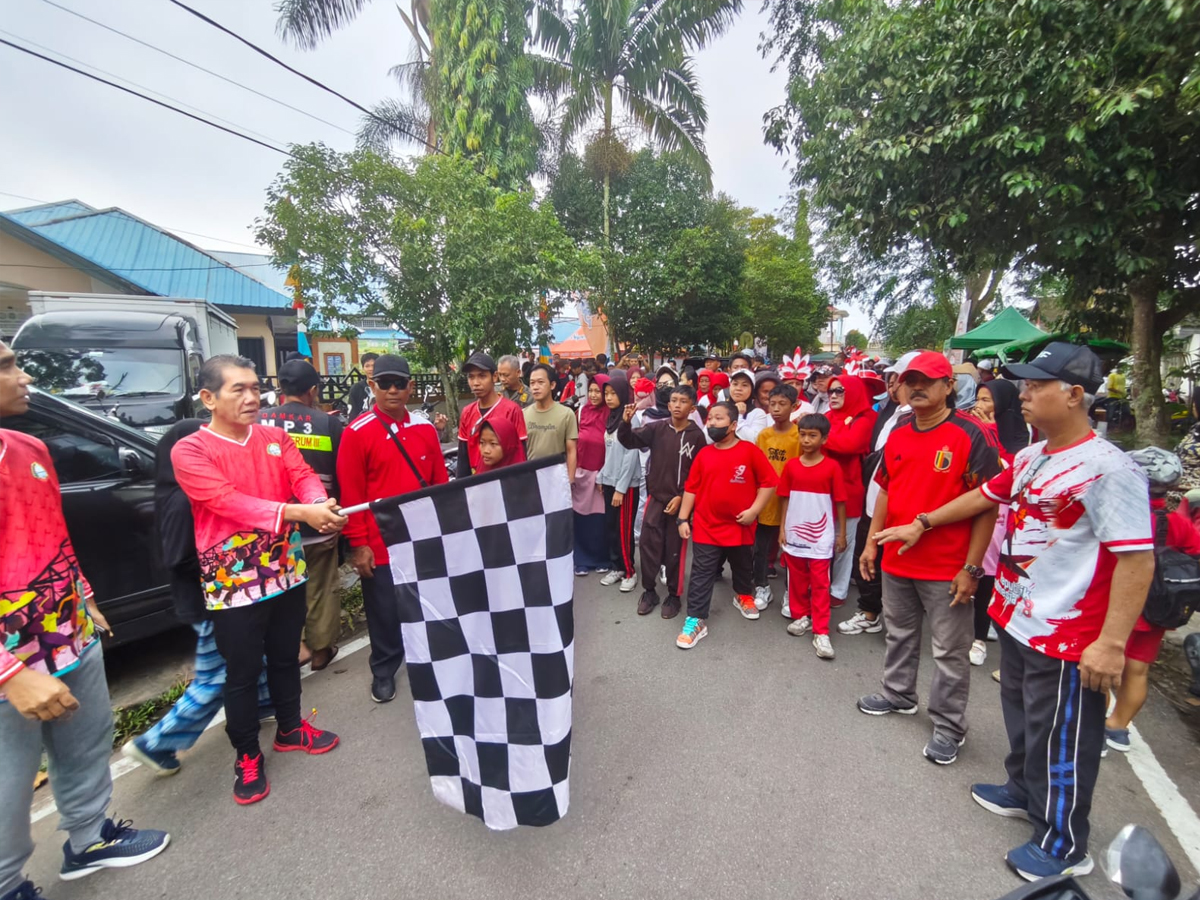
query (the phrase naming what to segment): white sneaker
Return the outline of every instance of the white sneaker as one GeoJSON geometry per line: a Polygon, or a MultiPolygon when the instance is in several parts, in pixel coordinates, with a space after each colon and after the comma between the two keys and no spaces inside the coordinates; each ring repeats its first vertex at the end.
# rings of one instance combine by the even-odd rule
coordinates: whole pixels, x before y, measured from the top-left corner
{"type": "Polygon", "coordinates": [[[835,658],[835,653],[831,644],[829,636],[825,634],[814,634],[812,644],[816,652],[817,657],[821,659],[831,659],[835,658]]]}
{"type": "Polygon", "coordinates": [[[790,635],[797,636],[801,636],[807,633],[811,627],[811,619],[808,615],[795,620],[788,625],[786,630],[790,635]]]}
{"type": "Polygon", "coordinates": [[[969,652],[969,658],[971,666],[981,666],[986,662],[987,652],[986,642],[979,640],[975,640],[972,645],[969,652]]]}
{"type": "Polygon", "coordinates": [[[632,592],[637,585],[638,581],[637,574],[620,580],[619,592],[632,592]]]}
{"type": "Polygon", "coordinates": [[[838,632],[844,635],[855,635],[865,633],[877,633],[882,631],[882,623],[880,615],[873,620],[860,610],[847,620],[838,625],[838,632]]]}
{"type": "Polygon", "coordinates": [[[771,591],[769,586],[756,587],[755,596],[755,605],[759,610],[763,610],[769,605],[773,598],[771,591]]]}
{"type": "Polygon", "coordinates": [[[609,570],[603,577],[600,582],[601,585],[610,586],[617,583],[622,580],[622,574],[615,570],[609,570]]]}
{"type": "Polygon", "coordinates": [[[667,576],[665,568],[665,564],[664,566],[660,566],[660,569],[658,578],[659,582],[665,585],[667,582],[667,576]]]}

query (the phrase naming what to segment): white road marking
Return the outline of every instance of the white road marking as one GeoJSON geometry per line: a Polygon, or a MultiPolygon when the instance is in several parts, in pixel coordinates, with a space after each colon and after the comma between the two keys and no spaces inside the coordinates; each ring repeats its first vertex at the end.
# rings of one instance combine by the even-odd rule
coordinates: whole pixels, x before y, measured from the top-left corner
{"type": "Polygon", "coordinates": [[[1131,748],[1125,756],[1150,798],[1155,804],[1194,868],[1200,872],[1200,819],[1156,757],[1136,727],[1131,724],[1129,729],[1131,748]]]}
{"type": "MultiPolygon", "coordinates": [[[[118,750],[117,758],[110,766],[110,774],[113,781],[140,767],[141,763],[121,755],[118,750]]],[[[35,804],[31,811],[31,823],[36,823],[57,811],[57,807],[52,795],[40,804],[35,804]]],[[[364,635],[341,647],[338,658],[343,658],[370,646],[369,637],[364,635]]],[[[209,730],[225,722],[225,712],[223,707],[214,717],[205,730],[209,730]]],[[[301,677],[306,678],[313,673],[309,665],[302,668],[301,677]]]]}

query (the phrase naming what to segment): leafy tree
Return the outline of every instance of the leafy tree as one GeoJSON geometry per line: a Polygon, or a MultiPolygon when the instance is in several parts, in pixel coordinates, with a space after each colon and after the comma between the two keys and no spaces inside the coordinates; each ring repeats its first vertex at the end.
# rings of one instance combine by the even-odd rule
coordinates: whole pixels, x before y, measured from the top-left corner
{"type": "MultiPolygon", "coordinates": [[[[375,106],[362,122],[359,142],[382,151],[393,143],[421,142],[428,153],[440,149],[478,159],[487,175],[515,188],[526,183],[537,162],[539,138],[526,95],[533,83],[533,72],[524,48],[530,34],[525,5],[514,0],[411,0],[409,9],[396,5],[413,42],[410,61],[394,66],[390,72],[408,93],[407,100],[388,99],[375,106]]],[[[279,33],[309,50],[354,19],[370,0],[279,0],[279,33]]]]}
{"type": "Polygon", "coordinates": [[[1139,439],[1160,441],[1166,436],[1159,363],[1163,334],[1200,306],[1200,265],[1195,198],[1200,195],[1200,166],[1196,165],[1197,109],[1200,104],[1200,6],[1181,0],[1023,0],[940,0],[935,4],[912,0],[772,0],[773,27],[765,50],[781,54],[790,71],[789,102],[769,116],[769,139],[799,150],[798,179],[816,184],[814,199],[834,224],[876,257],[913,240],[947,257],[954,272],[975,273],[1031,264],[1063,278],[1075,308],[1122,296],[1130,310],[1139,439]]]}
{"type": "Polygon", "coordinates": [[[852,329],[844,335],[844,346],[848,348],[851,347],[856,348],[861,351],[865,352],[869,343],[868,337],[856,329],[852,329]]]}
{"type": "Polygon", "coordinates": [[[791,236],[782,233],[780,221],[769,215],[752,215],[747,220],[748,242],[742,287],[751,331],[765,340],[775,360],[797,347],[812,347],[817,341],[828,303],[817,286],[812,263],[812,251],[809,245],[806,210],[801,207],[791,236]]]}
{"type": "Polygon", "coordinates": [[[704,46],[730,26],[741,8],[741,0],[581,0],[568,15],[557,1],[539,0],[536,6],[536,41],[549,55],[534,59],[539,87],[565,96],[560,139],[567,142],[598,116],[601,120],[599,137],[602,190],[602,227],[605,237],[609,235],[611,182],[615,171],[608,161],[618,158],[620,140],[613,129],[616,104],[622,102],[642,131],[664,150],[682,152],[708,183],[712,177],[702,141],[707,114],[689,53],[704,46]]]}
{"type": "Polygon", "coordinates": [[[449,366],[477,347],[503,353],[530,344],[543,295],[569,286],[579,259],[573,243],[563,230],[549,204],[538,204],[530,191],[503,191],[464,159],[434,155],[400,166],[366,149],[343,154],[318,144],[293,148],[294,155],[269,190],[265,216],[256,223],[256,235],[281,266],[298,265],[306,291],[331,318],[349,313],[385,316],[413,337],[421,361],[438,369],[455,417],[458,403],[449,366]]]}

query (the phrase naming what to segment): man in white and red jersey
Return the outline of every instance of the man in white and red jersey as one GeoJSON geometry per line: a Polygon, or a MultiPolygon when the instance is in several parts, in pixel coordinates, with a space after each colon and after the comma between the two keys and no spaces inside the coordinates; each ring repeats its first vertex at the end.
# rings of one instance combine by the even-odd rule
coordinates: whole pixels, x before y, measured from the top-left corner
{"type": "Polygon", "coordinates": [[[113,723],[111,706],[97,629],[109,630],[77,561],[63,515],[58,478],[45,443],[11,428],[3,420],[28,412],[31,378],[18,367],[13,352],[0,341],[0,420],[6,427],[0,433],[0,547],[4,547],[0,578],[0,900],[31,900],[41,894],[21,873],[33,850],[30,821],[34,779],[44,750],[54,776],[50,783],[60,815],[59,828],[68,833],[61,876],[65,880],[80,878],[103,868],[131,866],[159,854],[170,841],[166,832],[136,829],[106,816],[113,789],[109,769],[113,723]]]}
{"type": "MultiPolygon", "coordinates": [[[[414,491],[449,480],[436,428],[425,419],[411,416],[406,405],[413,390],[409,365],[403,357],[386,355],[378,357],[369,385],[375,400],[373,407],[353,421],[343,433],[338,455],[337,470],[342,503],[347,507],[414,491]]],[[[371,648],[369,663],[372,675],[371,697],[377,703],[390,702],[395,696],[395,677],[405,657],[401,626],[388,552],[371,511],[351,514],[344,532],[351,547],[351,563],[360,577],[371,648]]]]}
{"type": "Polygon", "coordinates": [[[1090,808],[1102,752],[1108,691],[1120,685],[1128,638],[1145,600],[1155,568],[1147,480],[1129,456],[1091,431],[1086,414],[1103,377],[1099,359],[1088,348],[1054,341],[1029,364],[1009,365],[1003,373],[1023,380],[1020,397],[1025,418],[1047,438],[1017,453],[1012,467],[974,491],[912,523],[879,535],[880,542],[898,541],[911,548],[928,528],[942,528],[1000,502],[1012,505],[989,613],[1001,629],[1001,700],[1010,746],[1006,784],[974,784],[971,794],[981,806],[999,815],[1027,819],[1034,827],[1033,840],[1008,852],[1007,863],[1025,879],[1090,872],[1094,866],[1087,852],[1090,808]]]}
{"type": "Polygon", "coordinates": [[[234,800],[243,805],[264,799],[270,791],[259,741],[257,683],[265,655],[268,685],[279,723],[273,746],[277,752],[298,751],[320,755],[338,744],[337,735],[314,728],[300,713],[300,639],[306,616],[306,564],[298,523],[305,523],[320,535],[335,535],[347,521],[334,511],[338,507],[285,430],[259,424],[260,383],[250,359],[224,355],[207,359],[200,371],[200,398],[212,415],[212,423],[178,442],[170,454],[176,479],[192,505],[203,592],[218,650],[226,661],[225,702],[227,733],[236,752],[234,800]]]}

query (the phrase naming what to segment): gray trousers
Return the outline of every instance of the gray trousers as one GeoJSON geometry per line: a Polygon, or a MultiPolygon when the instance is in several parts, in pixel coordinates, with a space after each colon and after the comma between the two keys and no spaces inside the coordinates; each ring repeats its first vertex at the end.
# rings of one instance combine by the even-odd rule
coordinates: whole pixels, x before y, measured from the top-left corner
{"type": "Polygon", "coordinates": [[[59,830],[67,831],[73,852],[80,852],[99,840],[112,792],[109,762],[112,747],[113,721],[101,647],[97,644],[86,651],[78,667],[61,677],[79,703],[79,708],[58,720],[43,722],[24,718],[7,702],[0,702],[0,816],[0,895],[12,890],[23,881],[22,871],[33,850],[30,815],[34,792],[33,785],[44,747],[49,759],[49,781],[59,812],[59,830]]]}
{"type": "Polygon", "coordinates": [[[973,608],[971,603],[950,607],[950,582],[917,580],[892,576],[885,572],[882,576],[883,615],[886,633],[886,649],[882,694],[895,705],[914,706],[918,703],[917,679],[922,643],[922,618],[928,618],[932,634],[932,645],[935,667],[927,709],[936,730],[955,740],[963,740],[967,730],[965,714],[969,695],[970,674],[969,651],[974,635],[973,608]]]}

